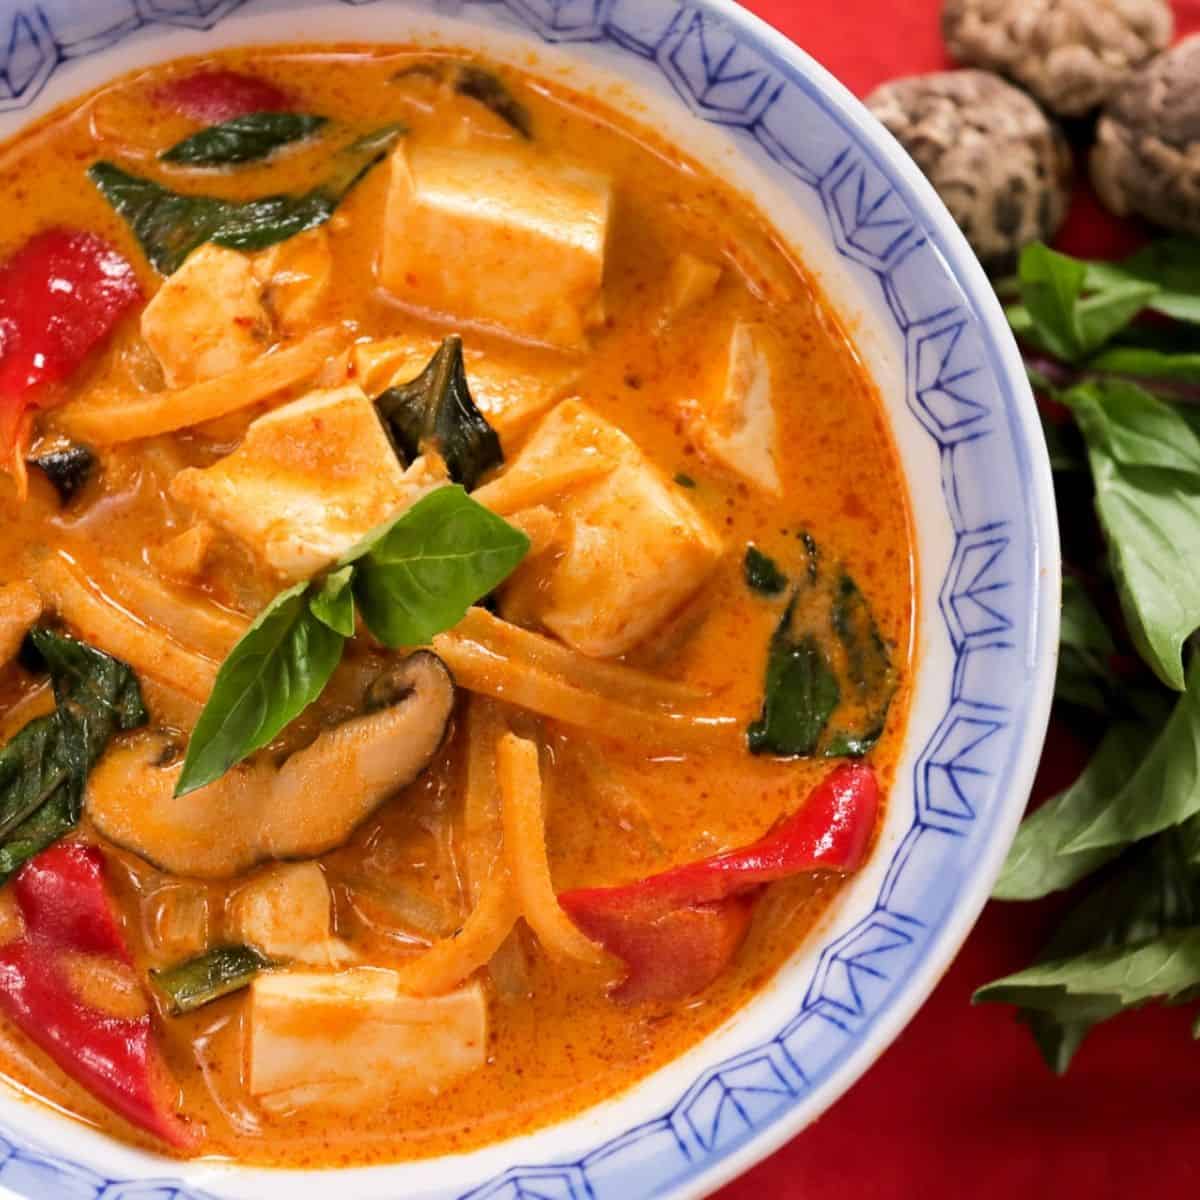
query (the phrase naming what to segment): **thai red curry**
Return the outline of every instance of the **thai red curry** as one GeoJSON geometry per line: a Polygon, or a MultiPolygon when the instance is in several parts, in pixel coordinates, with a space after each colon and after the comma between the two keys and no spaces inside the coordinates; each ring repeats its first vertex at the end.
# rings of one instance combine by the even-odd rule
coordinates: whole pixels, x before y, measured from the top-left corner
{"type": "Polygon", "coordinates": [[[0,150],[0,1015],[0,1070],[26,1091],[124,1139],[170,1152],[294,1166],[370,1163],[463,1150],[547,1123],[620,1091],[719,1027],[791,956],[871,849],[906,721],[914,575],[906,496],[878,394],[817,284],[744,197],[684,154],[587,95],[466,56],[347,46],[229,53],[130,75],[53,114],[0,150]]]}

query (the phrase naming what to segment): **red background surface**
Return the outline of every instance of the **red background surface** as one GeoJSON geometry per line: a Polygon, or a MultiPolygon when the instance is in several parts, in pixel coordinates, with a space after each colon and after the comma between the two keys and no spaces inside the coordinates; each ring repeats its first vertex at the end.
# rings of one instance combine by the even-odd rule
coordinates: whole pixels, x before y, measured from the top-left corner
{"type": "MultiPolygon", "coordinates": [[[[1044,941],[1056,910],[1054,904],[991,904],[942,983],[909,1027],[860,1082],[808,1131],[722,1192],[719,1200],[961,1200],[1106,1200],[1110,1197],[1194,1198],[1200,1185],[1200,1046],[1190,1039],[1190,1014],[1183,1010],[1152,1009],[1119,1018],[1091,1035],[1066,1078],[1058,1080],[1044,1068],[1027,1033],[1003,1007],[971,1008],[969,999],[976,986],[1026,964],[1044,941]]],[[[888,78],[947,67],[938,27],[939,0],[741,0],[815,57],[861,97],[888,78]]],[[[1082,187],[1060,245],[1072,253],[1101,256],[1125,250],[1132,236],[1105,215],[1082,187]]],[[[1065,786],[1087,753],[1062,727],[1052,727],[1034,799],[1065,786]]],[[[1181,33],[1200,30],[1200,0],[1178,0],[1175,7],[1181,33]]]]}

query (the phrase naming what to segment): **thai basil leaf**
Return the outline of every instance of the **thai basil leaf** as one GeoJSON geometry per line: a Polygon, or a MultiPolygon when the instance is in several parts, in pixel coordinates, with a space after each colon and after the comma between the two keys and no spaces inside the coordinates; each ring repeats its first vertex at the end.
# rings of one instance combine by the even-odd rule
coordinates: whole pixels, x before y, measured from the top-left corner
{"type": "Polygon", "coordinates": [[[180,796],[213,782],[236,763],[267,744],[320,695],[341,659],[345,639],[313,615],[307,600],[308,583],[301,583],[279,594],[254,621],[221,666],[212,691],[191,736],[184,764],[175,792],[180,796]]]}
{"type": "Polygon", "coordinates": [[[1129,781],[1154,740],[1155,730],[1135,721],[1118,721],[1108,731],[1087,766],[1074,783],[1029,814],[1022,822],[993,892],[993,898],[1008,900],[1032,900],[1070,886],[1109,860],[1119,851],[1106,847],[1070,852],[1066,847],[1088,827],[1129,781]]]}
{"type": "Polygon", "coordinates": [[[823,751],[825,757],[860,757],[866,754],[882,734],[897,681],[889,653],[865,598],[853,579],[843,571],[838,580],[831,608],[831,620],[834,634],[841,644],[845,658],[846,687],[842,688],[843,698],[848,691],[859,709],[857,720],[834,729],[823,751]]]}
{"type": "Polygon", "coordinates": [[[309,603],[314,616],[333,631],[346,638],[352,637],[355,633],[354,604],[352,586],[353,566],[347,565],[329,574],[312,592],[309,603]]]}
{"type": "Polygon", "coordinates": [[[746,584],[753,591],[766,596],[775,596],[780,594],[787,588],[788,578],[773,559],[752,544],[747,546],[743,564],[743,573],[746,584]]]}
{"type": "Polygon", "coordinates": [[[1195,658],[1189,668],[1186,691],[1178,698],[1173,712],[1150,749],[1137,760],[1137,770],[1080,831],[1063,848],[1070,854],[1122,846],[1145,838],[1186,821],[1200,813],[1200,658],[1195,658]]]}
{"type": "Polygon", "coordinates": [[[532,121],[527,108],[517,100],[502,79],[493,72],[473,64],[466,64],[460,67],[454,84],[456,92],[479,101],[527,139],[533,139],[532,121]]]}
{"type": "Polygon", "coordinates": [[[504,461],[499,439],[471,398],[464,365],[461,338],[453,334],[443,342],[421,375],[403,386],[388,389],[375,400],[376,408],[398,451],[409,462],[428,447],[435,450],[445,462],[453,481],[472,491],[484,473],[504,461]]]}
{"type": "MultiPolygon", "coordinates": [[[[1180,839],[1173,834],[1157,838],[1132,853],[1065,917],[1039,959],[1038,966],[1063,963],[1116,948],[1128,950],[1150,942],[1169,931],[1194,927],[1200,915],[1200,890],[1197,886],[1197,873],[1187,859],[1180,839]]],[[[976,999],[1023,1004],[1022,1020],[1029,1025],[1046,1062],[1058,1073],[1063,1073],[1090,1027],[1127,1007],[1125,999],[1102,991],[1076,992],[1061,984],[1031,983],[1027,972],[982,988],[976,999]]]]}
{"type": "Polygon", "coordinates": [[[216,948],[169,968],[150,971],[150,980],[167,1000],[171,1015],[178,1016],[191,1012],[218,999],[249,986],[256,975],[277,965],[254,947],[243,945],[231,945],[216,948]]]}
{"type": "Polygon", "coordinates": [[[1149,382],[1164,380],[1200,386],[1200,353],[1168,352],[1150,348],[1127,346],[1114,346],[1089,359],[1088,371],[1128,377],[1149,382]]]}
{"type": "Polygon", "coordinates": [[[178,165],[211,167],[233,165],[265,159],[279,148],[310,137],[328,122],[325,117],[287,112],[269,111],[241,115],[202,130],[182,140],[160,155],[163,161],[178,165]]]}
{"type": "Polygon", "coordinates": [[[1120,263],[1088,263],[1086,285],[1092,288],[1104,288],[1120,281],[1134,281],[1155,285],[1159,290],[1147,307],[1181,322],[1200,323],[1200,240],[1186,237],[1170,237],[1157,240],[1120,263]]]}
{"type": "Polygon", "coordinates": [[[379,640],[392,647],[421,645],[461,620],[468,608],[504,581],[526,556],[531,542],[523,533],[469,498],[461,486],[446,486],[426,495],[384,530],[371,536],[355,552],[354,594],[360,612],[369,629],[379,640]]]}
{"type": "Polygon", "coordinates": [[[1018,273],[1024,313],[1010,313],[1010,323],[1019,332],[1035,334],[1038,343],[1065,362],[1078,362],[1098,349],[1148,305],[1160,291],[1157,285],[1132,278],[1114,279],[1087,293],[1088,269],[1086,263],[1052,251],[1042,243],[1034,243],[1022,252],[1018,273]]]}
{"type": "Polygon", "coordinates": [[[1066,575],[1062,581],[1062,614],[1059,657],[1055,688],[1055,699],[1103,714],[1109,711],[1114,681],[1109,661],[1115,650],[1112,635],[1084,588],[1074,576],[1066,575]]]}
{"type": "Polygon", "coordinates": [[[1200,440],[1178,412],[1130,383],[1084,384],[1065,394],[1087,443],[1096,494],[1096,509],[1109,546],[1109,554],[1126,622],[1139,652],[1163,682],[1177,690],[1185,686],[1181,653],[1183,643],[1200,624],[1200,583],[1194,565],[1200,558],[1200,440]]]}
{"type": "Polygon", "coordinates": [[[793,597],[775,630],[769,646],[762,716],[748,728],[748,746],[752,753],[792,756],[813,754],[842,695],[839,684],[829,660],[816,637],[809,633],[796,634],[792,629],[797,602],[793,597]]]}
{"type": "Polygon", "coordinates": [[[56,699],[55,712],[28,723],[0,751],[0,882],[4,881],[27,860],[69,832],[79,822],[87,777],[114,735],[143,725],[147,717],[136,678],[129,666],[77,640],[46,629],[35,629],[30,636],[32,650],[50,675],[56,699]]]}
{"type": "Polygon", "coordinates": [[[273,195],[247,201],[232,201],[210,196],[180,194],[152,180],[127,172],[114,164],[102,161],[94,164],[87,173],[116,211],[126,220],[151,263],[164,275],[174,272],[194,249],[209,241],[238,250],[260,250],[324,223],[361,177],[383,158],[398,133],[394,126],[357,141],[339,153],[327,181],[305,193],[273,195]]]}

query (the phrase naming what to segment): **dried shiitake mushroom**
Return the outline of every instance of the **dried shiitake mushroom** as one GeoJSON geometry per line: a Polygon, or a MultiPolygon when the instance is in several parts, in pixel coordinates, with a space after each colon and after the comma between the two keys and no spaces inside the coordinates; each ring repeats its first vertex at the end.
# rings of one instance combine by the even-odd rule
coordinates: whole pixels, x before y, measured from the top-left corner
{"type": "Polygon", "coordinates": [[[1129,79],[1111,98],[1098,125],[1097,140],[1091,159],[1092,180],[1104,204],[1121,217],[1135,212],[1166,228],[1200,236],[1200,33],[1185,39],[1129,79]]]}
{"type": "Polygon", "coordinates": [[[1080,116],[1096,108],[1137,68],[1171,43],[1174,26],[1170,0],[945,0],[942,18],[943,35],[950,53],[962,64],[1000,72],[1026,88],[1048,108],[1061,116],[1080,116]]]}
{"type": "Polygon", "coordinates": [[[1051,239],[1065,218],[1071,190],[1071,155],[1060,132],[1028,96],[993,74],[972,69],[905,78],[883,85],[867,98],[867,105],[909,152],[933,184],[986,267],[994,272],[1010,268],[1022,246],[1038,239],[1051,239]]]}

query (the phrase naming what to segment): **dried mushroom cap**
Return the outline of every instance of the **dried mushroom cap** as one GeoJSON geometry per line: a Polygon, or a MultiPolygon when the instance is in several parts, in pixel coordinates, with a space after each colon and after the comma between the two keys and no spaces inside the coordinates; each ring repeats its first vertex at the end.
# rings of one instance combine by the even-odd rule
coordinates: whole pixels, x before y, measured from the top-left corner
{"type": "Polygon", "coordinates": [[[1171,43],[1174,23],[1169,0],[945,0],[941,24],[948,50],[961,63],[1002,73],[1022,85],[1053,111],[1064,116],[1083,115],[1098,106],[1138,67],[1171,43]]]}
{"type": "Polygon", "coordinates": [[[866,99],[868,106],[902,144],[932,182],[985,266],[992,270],[1009,269],[1021,247],[1035,240],[1052,238],[1064,219],[1070,198],[1071,158],[1061,134],[1029,97],[996,76],[982,71],[964,70],[901,79],[882,86],[866,99]]]}
{"type": "Polygon", "coordinates": [[[1200,236],[1200,33],[1184,40],[1129,79],[1110,100],[1098,126],[1097,141],[1091,156],[1091,173],[1096,189],[1106,206],[1120,216],[1137,213],[1164,227],[1200,236]]]}

